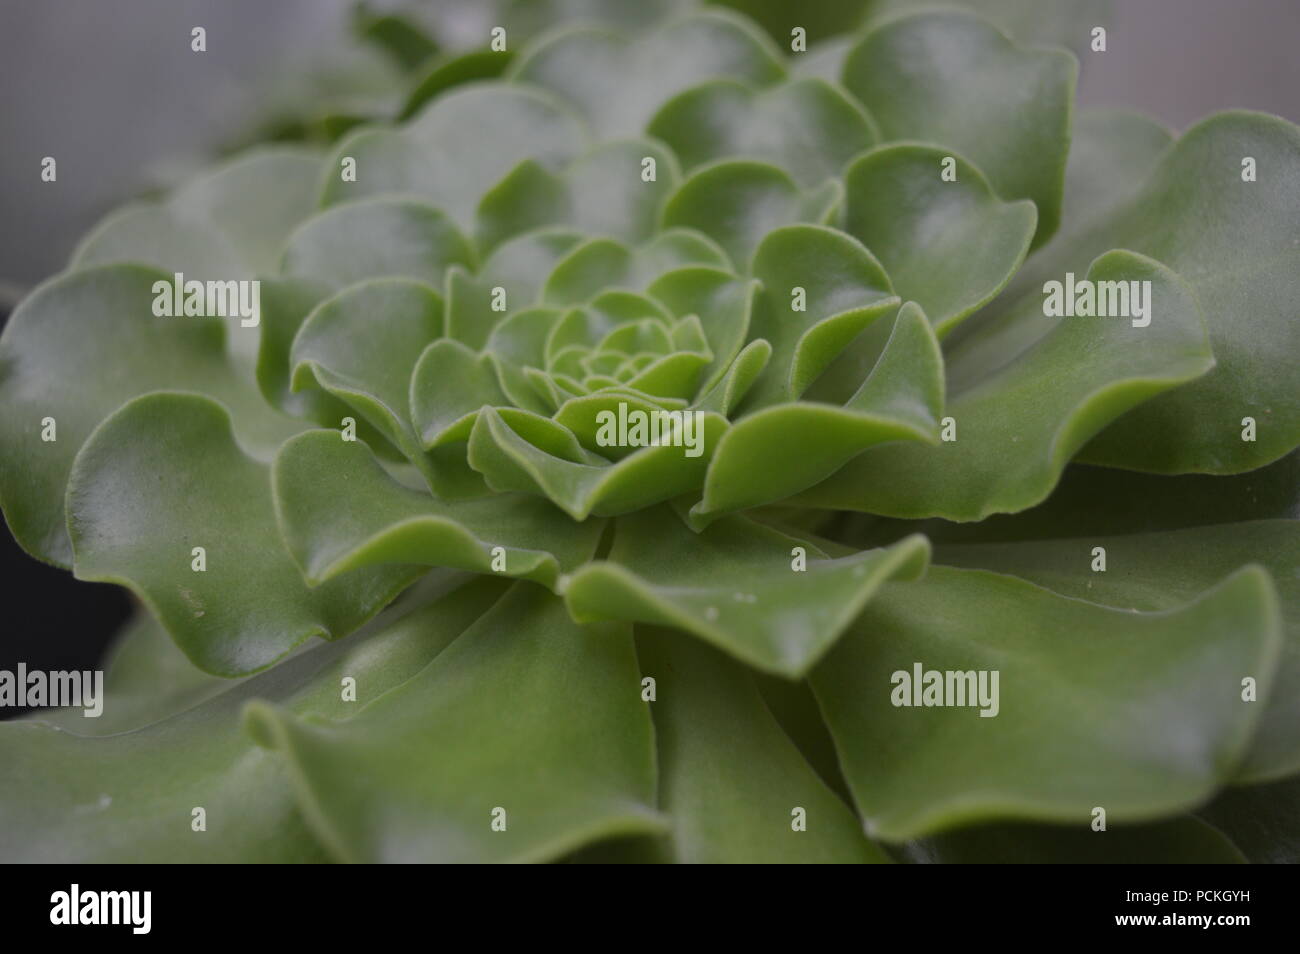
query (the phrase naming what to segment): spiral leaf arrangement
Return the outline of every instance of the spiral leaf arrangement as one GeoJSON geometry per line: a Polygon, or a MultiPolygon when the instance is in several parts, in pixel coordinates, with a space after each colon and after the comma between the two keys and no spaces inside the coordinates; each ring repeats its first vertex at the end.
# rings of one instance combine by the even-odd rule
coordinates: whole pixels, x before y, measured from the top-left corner
{"type": "MultiPolygon", "coordinates": [[[[362,121],[329,148],[259,147],[169,195],[115,212],[15,311],[0,341],[0,499],[12,534],[34,557],[131,588],[142,606],[113,659],[103,719],[62,711],[0,725],[0,854],[11,860],[513,860],[848,861],[1009,859],[1294,860],[1300,743],[1300,535],[1298,531],[1300,130],[1279,118],[1236,111],[1207,118],[1177,138],[1138,115],[1071,113],[1077,60],[1066,51],[1024,45],[975,12],[897,10],[811,49],[789,53],[740,13],[703,7],[624,26],[578,24],[538,35],[519,49],[437,57],[395,122],[362,121]],[[1069,273],[1095,282],[1148,283],[1151,320],[1043,317],[1043,285],[1069,273]],[[200,282],[260,281],[257,324],[150,310],[177,273],[200,282]],[[915,669],[1001,674],[998,711],[899,703],[894,682],[915,669]],[[603,429],[631,420],[665,422],[658,440],[609,440],[603,429]]],[[[366,27],[406,52],[423,50],[411,25],[383,19],[366,27]]]]}

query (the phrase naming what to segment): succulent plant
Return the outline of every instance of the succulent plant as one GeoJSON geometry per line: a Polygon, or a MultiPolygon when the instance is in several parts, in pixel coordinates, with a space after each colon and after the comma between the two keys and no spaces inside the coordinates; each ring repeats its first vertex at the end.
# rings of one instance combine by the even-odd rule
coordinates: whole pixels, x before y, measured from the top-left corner
{"type": "Polygon", "coordinates": [[[1151,120],[1122,112],[1072,114],[1075,56],[1015,39],[977,11],[896,9],[793,52],[782,16],[754,5],[768,33],[737,11],[665,4],[655,23],[543,30],[496,67],[446,71],[409,119],[361,123],[329,148],[255,148],[161,200],[136,203],[110,216],[13,314],[0,341],[0,499],[10,531],[32,556],[132,590],[141,604],[110,664],[103,717],[62,709],[0,725],[0,855],[9,860],[486,861],[1295,860],[1300,842],[1300,537],[1296,525],[1300,430],[1300,131],[1283,119],[1240,111],[1211,116],[1176,138],[1151,120]],[[1047,316],[1050,283],[1134,294],[1130,315],[1047,316]]]}

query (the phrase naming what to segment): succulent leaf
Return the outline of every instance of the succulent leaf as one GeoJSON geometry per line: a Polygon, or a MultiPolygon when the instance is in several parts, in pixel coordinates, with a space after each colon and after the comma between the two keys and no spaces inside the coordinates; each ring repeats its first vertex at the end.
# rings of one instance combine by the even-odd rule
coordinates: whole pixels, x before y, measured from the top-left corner
{"type": "Polygon", "coordinates": [[[1176,611],[1145,613],[1108,608],[1058,596],[1020,580],[985,572],[934,567],[918,584],[888,584],[811,677],[868,833],[894,842],[974,822],[1015,818],[1075,824],[1085,830],[1098,804],[1114,822],[1137,822],[1195,808],[1231,776],[1249,743],[1257,710],[1241,700],[1238,673],[1272,673],[1280,646],[1280,625],[1269,575],[1258,567],[1245,567],[1176,611]],[[909,691],[918,706],[923,692],[920,658],[932,671],[1000,671],[999,712],[985,720],[993,708],[896,706],[886,692],[862,692],[862,685],[893,686],[893,694],[909,691]],[[1070,750],[1071,759],[1046,775],[1033,769],[1051,758],[1042,748],[1070,750]],[[1179,711],[1179,745],[1172,745],[1160,712],[1179,711]],[[891,674],[917,675],[904,683],[891,674]]]}
{"type": "Polygon", "coordinates": [[[0,507],[16,540],[35,557],[132,590],[140,604],[109,665],[102,720],[67,707],[0,724],[0,857],[28,861],[1292,861],[1300,857],[1300,390],[1295,363],[1300,274],[1300,130],[1275,116],[1224,112],[1175,136],[1135,113],[1072,111],[1076,59],[1106,2],[974,0],[918,11],[910,1],[492,2],[471,11],[506,33],[462,32],[467,3],[356,15],[358,42],[278,132],[321,145],[256,147],[163,197],[139,200],[104,218],[57,274],[16,307],[0,338],[0,507]],[[1046,304],[1051,282],[1147,290],[1140,315],[1055,314],[1046,304]],[[211,315],[213,294],[250,286],[259,295],[254,313],[211,315]],[[191,838],[194,805],[206,806],[208,837],[191,838]],[[1103,839],[1088,827],[1101,806],[1115,826],[1103,839]]]}

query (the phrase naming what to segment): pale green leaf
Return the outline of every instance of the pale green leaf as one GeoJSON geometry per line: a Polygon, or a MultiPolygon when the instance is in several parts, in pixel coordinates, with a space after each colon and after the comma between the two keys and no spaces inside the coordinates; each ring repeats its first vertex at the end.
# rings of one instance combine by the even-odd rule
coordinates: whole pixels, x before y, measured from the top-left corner
{"type": "Polygon", "coordinates": [[[868,832],[891,841],[907,840],[964,824],[1010,818],[1065,823],[1089,830],[1095,808],[1105,809],[1107,824],[1145,821],[1197,807],[1231,777],[1249,745],[1261,708],[1240,698],[1240,676],[1258,672],[1267,684],[1281,643],[1277,607],[1268,575],[1258,568],[1245,568],[1178,610],[1145,613],[1108,608],[1056,595],[1019,579],[980,571],[933,567],[921,583],[885,586],[811,677],[868,832]],[[951,673],[986,673],[985,704],[901,705],[896,700],[924,701],[912,679],[917,668],[938,674],[941,693],[951,673]],[[995,716],[991,691],[993,671],[999,675],[995,716]]]}
{"type": "Polygon", "coordinates": [[[869,551],[829,560],[814,545],[740,517],[725,517],[697,535],[668,512],[649,511],[620,518],[615,526],[614,543],[607,560],[590,563],[570,577],[562,590],[574,617],[585,621],[625,619],[684,629],[761,670],[791,677],[800,675],[825,653],[887,578],[914,579],[924,571],[930,549],[923,537],[910,538],[890,549],[869,551]]]}
{"type": "Polygon", "coordinates": [[[268,666],[313,635],[333,639],[350,632],[383,607],[417,575],[405,566],[363,571],[310,591],[277,536],[266,532],[276,524],[268,467],[248,457],[234,442],[229,414],[217,403],[195,394],[155,393],[131,400],[99,426],[78,454],[68,481],[68,525],[78,578],[127,585],[142,599],[196,666],[219,675],[243,675],[268,666]]]}
{"type": "Polygon", "coordinates": [[[640,698],[639,673],[630,633],[616,627],[582,627],[570,621],[561,603],[538,588],[520,584],[414,677],[348,721],[332,724],[304,720],[263,704],[250,709],[249,720],[259,740],[287,756],[305,815],[316,834],[342,858],[358,861],[419,862],[546,861],[604,836],[658,832],[664,827],[654,808],[655,763],[650,718],[640,698]],[[504,821],[504,829],[493,830],[494,817],[504,821]]]}

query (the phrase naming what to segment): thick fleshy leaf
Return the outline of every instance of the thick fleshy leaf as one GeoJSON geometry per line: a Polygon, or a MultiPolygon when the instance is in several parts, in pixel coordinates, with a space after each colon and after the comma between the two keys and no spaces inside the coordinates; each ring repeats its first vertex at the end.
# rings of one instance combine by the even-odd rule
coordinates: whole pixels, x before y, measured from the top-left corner
{"type": "Polygon", "coordinates": [[[888,855],[865,838],[854,814],[818,777],[766,707],[749,673],[724,655],[672,630],[647,628],[638,632],[637,647],[644,675],[655,680],[655,699],[652,705],[659,756],[660,804],[672,821],[671,846],[677,861],[692,863],[842,863],[889,862],[888,855]]]}
{"type": "Polygon", "coordinates": [[[309,722],[262,704],[249,708],[250,725],[262,743],[283,753],[289,760],[304,810],[318,836],[344,859],[362,861],[546,861],[603,836],[658,832],[664,828],[654,809],[655,764],[651,720],[640,698],[640,677],[630,633],[617,627],[582,627],[569,620],[562,603],[538,588],[520,584],[414,677],[376,701],[351,720],[331,725],[309,722]]]}
{"type": "Polygon", "coordinates": [[[994,824],[940,834],[905,844],[900,850],[907,860],[916,863],[969,864],[1243,864],[1247,859],[1228,837],[1209,825],[1191,816],[1143,825],[1108,826],[1105,831],[1094,831],[1089,825],[1065,826],[1021,824],[994,824]]]}
{"type": "Polygon", "coordinates": [[[703,498],[691,512],[699,520],[708,520],[723,512],[747,508],[782,499],[820,482],[870,445],[895,440],[917,440],[937,444],[943,403],[942,361],[938,343],[924,313],[912,302],[900,309],[890,338],[874,370],[845,406],[799,402],[769,406],[738,421],[721,439],[706,478],[703,498]]]}
{"type": "Polygon", "coordinates": [[[145,264],[181,273],[192,278],[222,280],[247,278],[251,273],[249,267],[233,244],[209,225],[200,222],[180,221],[172,210],[155,202],[144,201],[130,204],[111,213],[79,243],[71,258],[70,268],[82,269],[111,264],[145,264]]]}
{"type": "Polygon", "coordinates": [[[761,338],[745,346],[724,370],[721,377],[713,387],[699,399],[695,407],[727,416],[741,403],[770,360],[772,351],[770,344],[761,338]]]}
{"type": "Polygon", "coordinates": [[[155,283],[164,282],[170,296],[171,276],[138,266],[116,265],[65,273],[42,286],[13,312],[0,339],[0,399],[5,407],[0,426],[0,498],[9,527],[21,545],[39,558],[64,566],[72,563],[64,515],[63,492],[75,454],[98,423],[129,399],[153,390],[182,389],[204,393],[224,403],[232,412],[240,441],[260,455],[299,428],[264,405],[251,384],[244,382],[225,352],[226,323],[238,319],[154,316],[155,283]]]}
{"type": "Polygon", "coordinates": [[[874,145],[878,138],[863,108],[838,89],[821,79],[805,78],[759,92],[733,80],[716,80],[690,89],[666,103],[648,125],[648,132],[670,145],[688,171],[716,160],[741,157],[768,160],[788,172],[801,187],[809,188],[839,174],[852,157],[874,145]]]}
{"type": "Polygon", "coordinates": [[[702,234],[687,228],[671,228],[662,231],[648,243],[634,248],[611,238],[598,238],[575,244],[546,279],[541,291],[542,300],[556,304],[577,304],[591,302],[610,291],[654,289],[658,281],[667,275],[697,267],[715,271],[728,269],[730,265],[727,255],[717,244],[702,234]]]}
{"type": "Polygon", "coordinates": [[[654,236],[661,206],[680,179],[676,157],[659,143],[646,140],[625,140],[602,144],[577,159],[560,174],[552,173],[534,160],[525,160],[484,197],[477,210],[477,232],[480,248],[489,248],[526,231],[552,225],[571,225],[588,234],[610,236],[629,243],[645,242],[654,236]],[[646,159],[654,160],[653,177],[647,164],[646,159]]]}
{"type": "Polygon", "coordinates": [[[423,4],[418,7],[419,22],[433,34],[440,49],[456,50],[479,49],[491,39],[490,28],[499,23],[506,31],[510,49],[519,46],[549,30],[572,23],[594,24],[613,30],[643,31],[652,28],[691,5],[693,0],[646,0],[633,4],[612,4],[604,0],[443,0],[436,4],[423,4]]]}
{"type": "Polygon", "coordinates": [[[529,157],[553,168],[581,152],[585,136],[580,120],[554,98],[538,90],[501,83],[483,83],[452,91],[438,98],[408,124],[398,129],[365,129],[350,136],[339,145],[328,165],[322,204],[329,205],[381,193],[413,193],[429,201],[469,232],[479,197],[519,163],[529,157]],[[345,159],[355,159],[355,181],[344,181],[345,159]]]}
{"type": "Polygon", "coordinates": [[[942,148],[910,143],[881,146],[854,162],[846,174],[846,230],[863,242],[882,264],[899,296],[919,302],[941,338],[965,317],[994,297],[1020,267],[1034,233],[1037,213],[1029,200],[1007,203],[999,201],[978,169],[942,148]],[[951,159],[955,182],[942,178],[945,160],[951,159]]]}
{"type": "Polygon", "coordinates": [[[145,602],[109,670],[104,718],[42,709],[0,729],[0,855],[26,861],[441,860],[678,861],[1293,861],[1300,697],[1300,389],[1289,365],[1300,267],[1300,131],[1282,120],[1235,112],[1194,126],[1179,143],[1155,123],[1121,112],[1082,115],[1072,138],[1070,54],[1018,47],[1043,40],[1082,49],[1107,0],[950,0],[959,10],[916,12],[912,0],[644,0],[448,0],[421,14],[359,12],[355,23],[371,46],[302,82],[297,104],[268,90],[264,136],[335,143],[329,156],[276,145],[110,216],[83,242],[68,271],[21,305],[0,343],[0,503],[23,543],[88,578],[123,583],[145,602]],[[261,322],[152,318],[153,286],[176,272],[203,280],[260,279],[261,322]],[[895,675],[925,667],[988,667],[1001,677],[996,719],[972,705],[896,707],[895,675]],[[1082,276],[1111,284],[1152,282],[1151,320],[1046,317],[1046,283],[1082,276]],[[658,415],[671,429],[608,427],[631,412],[658,415]],[[770,39],[716,4],[751,7],[770,39]],[[509,53],[483,49],[492,26],[507,28],[509,53]]]}
{"type": "Polygon", "coordinates": [[[406,120],[418,113],[430,102],[441,94],[455,86],[473,81],[494,79],[500,76],[510,64],[513,54],[510,50],[496,51],[489,50],[475,50],[461,54],[449,54],[437,56],[430,61],[408,94],[399,114],[398,119],[406,120]]]}
{"type": "MultiPolygon", "coordinates": [[[[713,0],[743,12],[762,24],[779,44],[788,43],[796,26],[807,29],[809,52],[793,56],[792,70],[799,75],[816,75],[831,79],[839,78],[842,61],[856,38],[842,35],[858,29],[865,21],[870,24],[913,12],[918,0],[817,0],[794,5],[783,0],[713,0]]],[[[966,8],[994,22],[1002,30],[1021,43],[1064,46],[1082,57],[1089,50],[1094,26],[1113,27],[1113,0],[948,0],[943,6],[966,8]]]]}
{"type": "Polygon", "coordinates": [[[285,241],[293,228],[310,214],[316,195],[322,160],[316,153],[302,150],[278,148],[254,151],[231,162],[215,172],[179,188],[167,204],[181,220],[209,223],[226,237],[255,272],[268,273],[275,271],[285,241]]]}
{"type": "MultiPolygon", "coordinates": [[[[967,8],[992,21],[1001,29],[1019,42],[1067,47],[1081,57],[1090,49],[1093,27],[1113,28],[1115,0],[948,0],[948,5],[967,8]]],[[[871,0],[871,17],[881,19],[907,12],[914,6],[916,0],[871,0]]],[[[1098,68],[1104,68],[1104,57],[1099,57],[1098,68]]]]}
{"type": "Polygon", "coordinates": [[[1069,823],[1088,830],[1096,807],[1104,808],[1108,824],[1143,821],[1194,808],[1230,778],[1249,746],[1261,708],[1241,699],[1241,677],[1254,674],[1268,687],[1282,637],[1269,575],[1257,567],[1243,569],[1179,610],[1143,613],[1098,606],[1052,593],[1024,581],[988,572],[932,567],[922,583],[885,586],[811,677],[868,832],[891,841],[910,839],[966,823],[1012,818],[1069,823]],[[981,696],[965,689],[985,672],[981,696]],[[915,671],[939,673],[937,685],[915,671]]]}
{"type": "Polygon", "coordinates": [[[697,535],[668,512],[652,511],[619,518],[608,560],[590,563],[569,577],[562,590],[573,614],[579,620],[627,620],[677,627],[706,640],[758,669],[791,677],[801,675],[826,652],[886,579],[914,579],[924,571],[930,549],[923,537],[911,537],[889,549],[869,551],[831,560],[812,544],[740,517],[725,517],[697,535]]]}
{"type": "Polygon", "coordinates": [[[74,267],[126,262],[154,265],[172,271],[183,271],[193,278],[229,280],[276,272],[283,243],[295,226],[312,212],[321,167],[319,157],[305,150],[278,148],[255,150],[182,187],[164,203],[143,203],[109,217],[80,244],[73,260],[74,267]]]}
{"type": "Polygon", "coordinates": [[[976,317],[969,327],[960,329],[947,344],[957,358],[996,367],[1007,360],[1009,350],[1023,350],[1025,342],[1035,340],[1043,329],[1034,323],[1022,322],[1015,327],[1025,338],[1019,342],[1005,336],[1007,302],[1016,302],[1026,296],[1041,297],[1045,280],[1062,278],[1041,267],[1088,229],[1133,198],[1173,142],[1173,134],[1157,122],[1139,114],[1120,110],[1084,110],[1075,117],[1064,189],[1062,226],[1047,244],[1008,283],[1001,301],[976,317]]]}
{"type": "Polygon", "coordinates": [[[812,190],[802,191],[788,174],[771,163],[745,159],[720,161],[696,170],[670,197],[662,212],[665,226],[688,227],[708,235],[724,248],[733,261],[743,266],[766,235],[776,228],[796,222],[827,223],[835,216],[842,199],[842,188],[837,181],[831,180],[812,190]]]}
{"type": "Polygon", "coordinates": [[[672,271],[690,266],[698,266],[728,269],[732,264],[722,247],[701,232],[683,228],[668,227],[660,230],[653,239],[639,247],[633,265],[634,287],[646,288],[663,275],[672,271]]]}
{"type": "MultiPolygon", "coordinates": [[[[858,37],[854,35],[837,35],[811,44],[806,52],[793,58],[790,64],[791,75],[795,77],[820,79],[833,84],[839,84],[843,74],[843,64],[849,53],[857,43],[858,37]]],[[[879,139],[879,129],[873,119],[872,125],[879,139]]]]}
{"type": "Polygon", "coordinates": [[[605,420],[617,421],[618,414],[630,415],[639,412],[649,415],[668,409],[650,397],[639,392],[615,387],[568,400],[552,416],[553,421],[570,430],[583,447],[602,457],[614,460],[624,459],[637,451],[638,447],[609,445],[602,441],[605,420]],[[615,416],[611,419],[600,416],[605,412],[615,416]]]}
{"type": "Polygon", "coordinates": [[[400,106],[407,78],[395,62],[378,47],[341,45],[313,46],[298,69],[275,72],[259,90],[257,125],[244,131],[248,140],[276,138],[311,142],[333,143],[355,126],[374,118],[394,115],[400,106]]]}
{"type": "MultiPolygon", "coordinates": [[[[359,704],[343,700],[339,685],[346,676],[355,680],[358,702],[365,703],[412,676],[484,611],[500,593],[499,581],[484,580],[358,634],[356,638],[317,648],[290,659],[273,670],[239,682],[192,709],[143,728],[102,738],[88,738],[34,720],[0,724],[0,853],[10,862],[275,862],[332,860],[325,847],[312,835],[295,800],[286,765],[279,758],[258,748],[241,729],[241,711],[250,699],[264,700],[300,715],[326,719],[348,718],[359,704]],[[194,808],[203,808],[206,831],[193,831],[194,808]]],[[[110,695],[105,700],[106,715],[121,697],[110,695]]]]}
{"type": "Polygon", "coordinates": [[[569,181],[569,201],[572,223],[583,231],[596,235],[609,235],[630,243],[642,243],[654,237],[661,207],[681,178],[676,157],[659,143],[645,140],[635,140],[606,144],[577,160],[565,171],[569,181]],[[645,159],[654,159],[653,178],[647,178],[651,172],[645,159]]]}
{"type": "Polygon", "coordinates": [[[397,277],[416,279],[440,288],[446,270],[451,264],[473,265],[473,251],[458,229],[443,213],[424,203],[407,199],[379,198],[352,202],[328,209],[303,223],[289,239],[283,262],[284,273],[330,283],[337,288],[370,278],[397,277]]]}
{"type": "Polygon", "coordinates": [[[1259,470],[1230,477],[1199,475],[1162,476],[1075,464],[1068,467],[1053,494],[1039,506],[1018,514],[996,516],[980,523],[962,524],[927,521],[923,530],[933,541],[945,543],[975,543],[1080,537],[1092,534],[1116,535],[1181,529],[1196,526],[1271,519],[1300,520],[1300,451],[1259,470]]]}
{"type": "Polygon", "coordinates": [[[960,11],[933,11],[899,17],[874,27],[849,54],[843,68],[843,84],[867,107],[886,140],[908,139],[933,142],[957,149],[980,168],[1003,200],[1032,199],[1038,209],[1036,244],[1041,244],[1056,230],[1059,220],[1077,64],[1072,56],[1061,50],[1021,49],[985,19],[960,11]]]}
{"type": "Polygon", "coordinates": [[[841,232],[821,226],[801,225],[775,229],[765,236],[754,255],[752,275],[763,283],[763,291],[756,299],[749,331],[750,337],[766,339],[772,346],[772,358],[744,406],[748,410],[776,402],[796,400],[866,326],[892,311],[901,303],[879,263],[857,240],[841,232]]]}
{"type": "Polygon", "coordinates": [[[789,44],[795,26],[805,30],[810,41],[834,34],[850,32],[860,25],[865,15],[877,0],[806,0],[797,5],[781,0],[713,0],[718,4],[741,12],[761,25],[777,43],[784,46],[789,44]]]}
{"type": "Polygon", "coordinates": [[[574,104],[583,112],[601,139],[640,134],[660,106],[673,95],[711,78],[726,76],[762,85],[776,81],[785,74],[778,51],[747,20],[705,9],[674,20],[656,30],[630,41],[610,31],[581,27],[555,35],[524,52],[507,74],[513,79],[550,89],[574,104]]]}
{"type": "Polygon", "coordinates": [[[343,441],[335,431],[310,431],[284,444],[272,471],[277,516],[287,546],[312,586],[363,567],[385,564],[412,564],[448,567],[533,580],[553,588],[560,573],[574,569],[593,555],[604,524],[600,519],[577,523],[543,500],[523,495],[504,495],[449,503],[400,484],[387,474],[363,443],[343,441]]]}
{"type": "MultiPolygon", "coordinates": [[[[552,331],[566,312],[557,308],[527,308],[510,314],[493,328],[483,349],[483,354],[491,361],[499,388],[509,399],[509,405],[537,413],[550,413],[551,407],[535,390],[526,369],[546,367],[546,346],[552,331]]],[[[468,405],[469,397],[481,387],[484,392],[490,389],[485,381],[464,389],[463,404],[453,405],[443,397],[417,398],[415,406],[420,407],[420,400],[432,406],[436,400],[447,404],[451,414],[468,405]]],[[[417,411],[417,425],[426,427],[425,436],[428,440],[427,421],[432,420],[428,411],[417,411]]],[[[448,439],[459,434],[459,427],[445,433],[448,439]]],[[[478,381],[479,370],[474,370],[474,380],[478,381]]],[[[463,389],[457,388],[454,394],[461,395],[463,389]]],[[[479,404],[501,403],[488,400],[479,404]]]]}
{"type": "Polygon", "coordinates": [[[1150,281],[1151,323],[1141,328],[1125,317],[1044,318],[1039,301],[1026,300],[1024,313],[1053,326],[1050,333],[1013,363],[979,382],[948,381],[950,398],[945,413],[954,422],[955,438],[932,448],[910,443],[871,448],[827,481],[795,499],[803,503],[905,517],[939,516],[958,521],[981,519],[993,513],[1022,510],[1046,498],[1067,462],[1094,434],[1141,401],[1203,375],[1213,364],[1197,302],[1180,278],[1158,263],[1118,250],[1099,257],[1087,273],[1089,281],[1150,281]]]}
{"type": "Polygon", "coordinates": [[[728,422],[718,414],[704,413],[701,422],[682,432],[681,446],[670,443],[642,447],[614,463],[581,447],[573,433],[546,418],[519,410],[483,408],[477,416],[469,441],[469,462],[494,491],[538,494],[551,500],[575,520],[585,520],[589,515],[608,516],[634,511],[698,489],[702,485],[708,462],[728,422]],[[687,440],[698,444],[699,455],[690,457],[687,440]]]}
{"type": "MultiPolygon", "coordinates": [[[[1091,224],[1109,214],[1136,193],[1174,140],[1173,133],[1154,120],[1137,113],[1110,109],[1081,110],[1075,117],[1066,172],[1060,229],[1043,251],[1044,259],[1052,254],[1049,250],[1067,242],[1091,224]]],[[[1041,282],[1032,283],[1034,269],[1027,269],[1010,287],[1010,294],[1017,294],[1021,286],[1041,288],[1041,282]]]]}
{"type": "Polygon", "coordinates": [[[417,464],[423,462],[422,449],[412,426],[410,386],[415,365],[427,345],[443,333],[443,298],[429,286],[406,279],[374,279],[351,286],[320,305],[306,318],[293,343],[290,359],[292,388],[298,392],[315,386],[349,405],[385,438],[417,464]]]}
{"type": "Polygon", "coordinates": [[[845,804],[852,805],[851,793],[840,770],[834,744],[808,680],[793,680],[755,670],[750,670],[765,704],[789,738],[818,775],[840,798],[845,804]]]}
{"type": "Polygon", "coordinates": [[[672,269],[659,276],[648,287],[647,292],[678,317],[697,315],[714,356],[713,362],[702,374],[702,388],[706,390],[716,385],[746,342],[751,322],[755,299],[760,289],[758,281],[741,279],[724,268],[704,265],[672,269]]]}
{"type": "MultiPolygon", "coordinates": [[[[1081,460],[1160,473],[1201,472],[1231,475],[1274,461],[1300,444],[1300,387],[1292,357],[1300,346],[1296,301],[1300,286],[1300,128],[1274,117],[1235,111],[1212,117],[1192,127],[1165,153],[1138,193],[1111,213],[1029,263],[1025,299],[1041,300],[1042,283],[1079,272],[1090,257],[1117,245],[1156,258],[1183,276],[1203,307],[1217,366],[1199,382],[1158,398],[1116,422],[1083,451],[1081,460]],[[1257,422],[1255,440],[1242,439],[1245,417],[1257,422]],[[1245,159],[1255,162],[1256,181],[1243,181],[1245,159]]],[[[971,322],[970,335],[952,355],[952,363],[987,367],[1023,350],[1043,334],[1042,328],[1018,305],[971,322]]]]}
{"type": "Polygon", "coordinates": [[[1171,609],[1189,600],[1241,566],[1258,563],[1270,572],[1275,585],[1285,625],[1285,635],[1271,692],[1257,703],[1264,709],[1254,741],[1235,778],[1240,781],[1257,782],[1300,772],[1300,521],[1266,520],[1193,528],[1159,533],[1093,536],[1046,541],[946,546],[937,550],[935,562],[988,569],[1021,577],[1069,597],[1144,612],[1171,609]],[[1097,546],[1103,549],[1105,571],[1093,571],[1098,559],[1097,546]]]}
{"type": "Polygon", "coordinates": [[[261,316],[254,376],[259,391],[267,403],[289,415],[327,425],[337,425],[348,412],[347,404],[318,388],[295,392],[291,390],[291,372],[290,359],[293,342],[304,321],[334,291],[329,284],[312,278],[262,279],[261,291],[261,316]]]}
{"type": "Polygon", "coordinates": [[[508,403],[501,389],[491,356],[477,354],[453,338],[441,338],[432,342],[423,352],[412,373],[410,395],[412,420],[423,447],[430,448],[450,440],[466,440],[475,414],[484,405],[500,405],[508,403]]]}
{"type": "Polygon", "coordinates": [[[233,681],[197,669],[178,647],[165,630],[144,608],[137,608],[134,614],[115,636],[108,659],[104,666],[103,702],[99,716],[88,718],[83,707],[47,708],[31,710],[19,717],[58,727],[75,735],[98,737],[139,729],[191,708],[209,698],[231,688],[233,681]]]}
{"type": "Polygon", "coordinates": [[[415,69],[438,52],[438,43],[422,26],[411,18],[400,13],[380,13],[360,6],[353,13],[351,26],[354,33],[365,42],[373,44],[394,60],[400,68],[407,71],[415,69]]]}
{"type": "Polygon", "coordinates": [[[446,285],[446,335],[476,349],[482,348],[497,325],[510,314],[525,309],[537,301],[543,285],[558,263],[583,240],[582,234],[566,227],[549,227],[523,234],[496,247],[477,273],[471,276],[466,270],[456,267],[449,269],[446,285]]]}
{"type": "Polygon", "coordinates": [[[660,277],[691,267],[701,267],[716,271],[726,267],[726,256],[717,246],[699,234],[687,229],[669,229],[647,244],[635,249],[611,238],[596,238],[577,245],[555,266],[541,291],[541,300],[550,305],[574,305],[590,302],[610,290],[642,290],[653,287],[660,277]]]}
{"type": "Polygon", "coordinates": [[[275,521],[268,467],[248,457],[235,443],[229,415],[219,404],[195,394],[156,393],[131,400],[99,426],[78,454],[68,481],[68,525],[78,578],[128,585],[161,621],[186,655],[204,670],[221,675],[242,675],[264,668],[313,635],[332,639],[351,631],[381,609],[418,574],[405,567],[366,570],[309,591],[287,551],[266,531],[275,521]]]}

